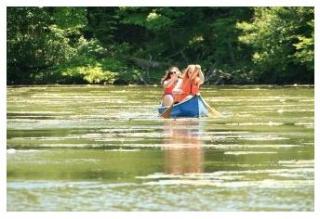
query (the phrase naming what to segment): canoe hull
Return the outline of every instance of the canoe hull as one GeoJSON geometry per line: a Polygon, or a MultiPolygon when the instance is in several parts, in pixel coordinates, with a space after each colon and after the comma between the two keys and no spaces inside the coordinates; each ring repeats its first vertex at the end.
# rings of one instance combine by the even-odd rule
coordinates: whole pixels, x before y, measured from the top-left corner
{"type": "MultiPolygon", "coordinates": [[[[202,97],[197,95],[187,100],[174,105],[170,114],[170,117],[174,118],[181,117],[207,117],[208,115],[208,109],[204,103],[202,97]]],[[[161,116],[168,108],[166,107],[160,106],[158,110],[161,116]]]]}

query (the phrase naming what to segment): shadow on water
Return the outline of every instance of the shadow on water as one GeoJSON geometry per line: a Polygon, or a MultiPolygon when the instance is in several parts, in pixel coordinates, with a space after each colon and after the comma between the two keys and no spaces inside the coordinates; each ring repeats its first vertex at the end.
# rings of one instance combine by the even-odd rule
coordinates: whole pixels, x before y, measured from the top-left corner
{"type": "Polygon", "coordinates": [[[203,160],[204,154],[202,146],[203,143],[199,136],[200,130],[200,124],[198,119],[182,119],[178,120],[169,120],[165,122],[164,127],[165,136],[163,150],[164,148],[164,158],[165,172],[168,174],[202,173],[203,171],[203,160]]]}

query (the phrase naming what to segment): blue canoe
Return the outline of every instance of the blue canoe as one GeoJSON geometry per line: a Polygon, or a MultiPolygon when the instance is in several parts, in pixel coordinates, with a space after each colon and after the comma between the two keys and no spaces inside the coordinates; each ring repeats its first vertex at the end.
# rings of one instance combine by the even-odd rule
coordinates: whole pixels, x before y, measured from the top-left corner
{"type": "MultiPolygon", "coordinates": [[[[170,112],[170,117],[174,118],[181,117],[207,117],[208,115],[208,109],[203,99],[200,95],[196,95],[191,98],[176,104],[174,104],[171,113],[170,112]]],[[[159,106],[158,110],[161,116],[168,108],[168,107],[159,106]]]]}

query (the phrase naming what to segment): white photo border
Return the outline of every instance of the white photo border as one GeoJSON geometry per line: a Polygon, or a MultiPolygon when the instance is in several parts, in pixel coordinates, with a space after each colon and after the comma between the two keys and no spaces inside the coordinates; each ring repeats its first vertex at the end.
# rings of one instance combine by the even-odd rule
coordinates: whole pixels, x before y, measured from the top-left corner
{"type": "Polygon", "coordinates": [[[93,217],[96,219],[103,218],[110,218],[114,219],[123,218],[162,218],[184,218],[189,219],[199,218],[203,219],[210,218],[251,219],[262,219],[279,218],[283,219],[288,218],[292,219],[299,218],[307,219],[320,218],[319,185],[319,170],[320,150],[316,147],[319,147],[320,130],[319,123],[320,94],[319,57],[319,44],[318,39],[320,39],[319,28],[320,8],[317,0],[222,0],[211,1],[203,0],[185,0],[181,1],[157,0],[148,1],[140,0],[67,0],[2,0],[0,3],[0,19],[1,36],[0,41],[2,50],[1,51],[0,96],[0,119],[1,117],[0,136],[1,143],[0,150],[0,218],[24,218],[41,219],[46,218],[50,219],[75,218],[79,219],[93,217]],[[214,6],[218,7],[253,6],[310,6],[315,7],[315,93],[314,97],[315,109],[315,121],[314,125],[315,129],[315,139],[314,146],[315,152],[314,156],[315,164],[315,179],[314,183],[315,189],[315,193],[314,212],[7,212],[6,197],[7,193],[6,174],[7,176],[6,145],[6,128],[7,124],[6,119],[6,60],[6,25],[6,8],[12,6],[105,6],[214,6]]]}

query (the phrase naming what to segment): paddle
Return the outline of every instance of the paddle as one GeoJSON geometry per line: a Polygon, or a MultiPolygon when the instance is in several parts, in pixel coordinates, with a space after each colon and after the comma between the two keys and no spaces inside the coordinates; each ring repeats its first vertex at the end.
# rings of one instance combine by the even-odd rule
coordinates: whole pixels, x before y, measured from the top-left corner
{"type": "Polygon", "coordinates": [[[173,108],[173,103],[167,110],[160,115],[162,118],[170,118],[171,112],[173,108]]]}
{"type": "Polygon", "coordinates": [[[203,102],[208,109],[209,111],[209,116],[212,117],[220,117],[221,115],[222,114],[215,109],[213,108],[215,107],[210,107],[210,105],[201,97],[203,102]]]}

